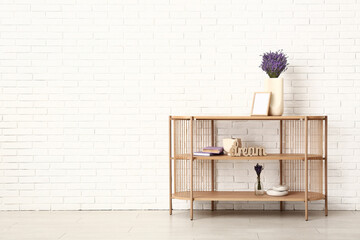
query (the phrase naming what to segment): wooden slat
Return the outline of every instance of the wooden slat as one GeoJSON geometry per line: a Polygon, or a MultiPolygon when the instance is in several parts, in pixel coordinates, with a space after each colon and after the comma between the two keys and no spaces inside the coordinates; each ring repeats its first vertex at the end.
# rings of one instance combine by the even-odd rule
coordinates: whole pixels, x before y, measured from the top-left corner
{"type": "Polygon", "coordinates": [[[191,117],[193,116],[170,116],[172,120],[191,120],[191,117]]]}
{"type": "MultiPolygon", "coordinates": [[[[210,191],[204,191],[200,192],[195,190],[193,193],[193,197],[195,201],[299,201],[304,202],[305,192],[289,192],[289,194],[285,196],[278,197],[270,196],[266,194],[259,196],[255,195],[254,191],[214,191],[216,192],[210,191]]],[[[320,193],[312,192],[311,193],[308,201],[324,199],[325,195],[320,193]]],[[[173,194],[173,198],[182,199],[189,199],[189,192],[180,192],[173,194]]]]}

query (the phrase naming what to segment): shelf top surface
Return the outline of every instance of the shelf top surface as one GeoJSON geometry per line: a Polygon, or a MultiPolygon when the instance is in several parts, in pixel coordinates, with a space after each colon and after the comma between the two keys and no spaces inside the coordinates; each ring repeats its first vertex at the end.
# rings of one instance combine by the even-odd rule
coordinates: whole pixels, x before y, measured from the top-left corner
{"type": "MultiPolygon", "coordinates": [[[[227,191],[206,191],[208,192],[200,191],[194,191],[193,196],[194,200],[205,201],[213,201],[211,200],[220,201],[305,201],[305,192],[296,192],[290,191],[288,195],[284,196],[270,196],[266,194],[260,196],[256,196],[253,191],[233,191],[235,192],[227,191]]],[[[313,192],[308,192],[308,200],[317,200],[324,199],[325,195],[321,193],[313,192]]],[[[190,192],[179,192],[172,194],[173,198],[184,199],[189,199],[190,195],[190,192]]]]}
{"type": "MultiPolygon", "coordinates": [[[[233,157],[226,155],[203,156],[193,156],[194,161],[195,160],[304,160],[305,158],[305,154],[268,154],[265,156],[259,156],[247,157],[243,156],[239,157],[233,157]]],[[[312,154],[308,154],[308,156],[307,156],[309,160],[322,160],[324,156],[320,155],[312,154]]],[[[175,156],[175,159],[191,159],[191,155],[189,154],[179,154],[175,156]]]]}
{"type": "Polygon", "coordinates": [[[174,120],[189,120],[192,118],[195,120],[304,120],[306,117],[310,120],[322,120],[326,119],[327,116],[169,116],[174,120]]]}

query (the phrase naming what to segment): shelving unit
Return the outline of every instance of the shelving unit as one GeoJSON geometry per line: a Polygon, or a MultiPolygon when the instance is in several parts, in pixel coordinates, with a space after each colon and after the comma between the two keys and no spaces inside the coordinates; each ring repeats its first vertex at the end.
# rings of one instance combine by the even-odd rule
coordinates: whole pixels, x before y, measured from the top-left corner
{"type": "Polygon", "coordinates": [[[193,201],[211,201],[211,209],[215,211],[215,201],[280,201],[280,210],[283,210],[283,202],[290,201],[300,201],[305,203],[305,220],[308,220],[308,201],[325,200],[325,215],[328,215],[327,199],[327,116],[267,116],[263,117],[243,116],[169,116],[169,123],[169,206],[170,216],[172,212],[172,199],[190,200],[190,219],[193,220],[193,201]],[[216,134],[215,129],[215,121],[233,121],[272,120],[278,122],[277,126],[280,130],[279,137],[280,146],[278,154],[269,154],[265,156],[249,157],[233,157],[225,155],[205,157],[201,156],[193,156],[193,152],[201,151],[203,147],[215,145],[216,134]],[[215,191],[215,164],[216,160],[233,160],[237,161],[246,160],[279,160],[279,184],[289,185],[290,189],[288,196],[274,197],[266,195],[256,196],[253,191],[215,191]]]}

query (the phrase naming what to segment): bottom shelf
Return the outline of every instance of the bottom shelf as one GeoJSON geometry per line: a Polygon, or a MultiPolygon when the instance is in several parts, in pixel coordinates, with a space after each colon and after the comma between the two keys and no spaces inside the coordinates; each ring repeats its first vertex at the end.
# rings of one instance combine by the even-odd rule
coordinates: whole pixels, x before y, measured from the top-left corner
{"type": "MultiPolygon", "coordinates": [[[[253,191],[204,191],[200,192],[198,191],[194,191],[193,194],[194,201],[304,201],[305,197],[305,192],[289,192],[289,194],[285,196],[278,197],[270,196],[265,193],[264,195],[260,196],[256,196],[253,191]]],[[[172,198],[177,199],[190,200],[190,192],[177,192],[172,195],[172,198]]],[[[325,199],[325,195],[320,193],[312,192],[308,192],[308,201],[325,199]]]]}

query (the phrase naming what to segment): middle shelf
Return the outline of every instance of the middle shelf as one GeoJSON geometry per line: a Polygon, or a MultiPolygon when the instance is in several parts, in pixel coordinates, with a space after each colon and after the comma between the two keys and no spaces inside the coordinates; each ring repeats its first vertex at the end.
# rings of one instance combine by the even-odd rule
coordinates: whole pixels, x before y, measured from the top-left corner
{"type": "MultiPolygon", "coordinates": [[[[288,195],[278,197],[270,196],[266,194],[261,196],[256,196],[253,191],[193,191],[193,199],[196,201],[305,201],[305,191],[290,191],[288,195]]],[[[173,199],[177,199],[190,200],[190,192],[189,191],[185,192],[177,192],[172,195],[173,199]]],[[[325,198],[325,194],[314,192],[308,192],[308,201],[316,200],[320,200],[325,198]]]]}
{"type": "MultiPolygon", "coordinates": [[[[259,156],[247,157],[243,156],[239,157],[233,157],[226,155],[203,156],[193,156],[194,160],[305,160],[305,154],[268,154],[265,156],[259,156]]],[[[322,155],[310,154],[308,154],[308,160],[322,160],[324,159],[322,155]]],[[[188,154],[177,154],[173,159],[190,159],[192,155],[188,154]]]]}

